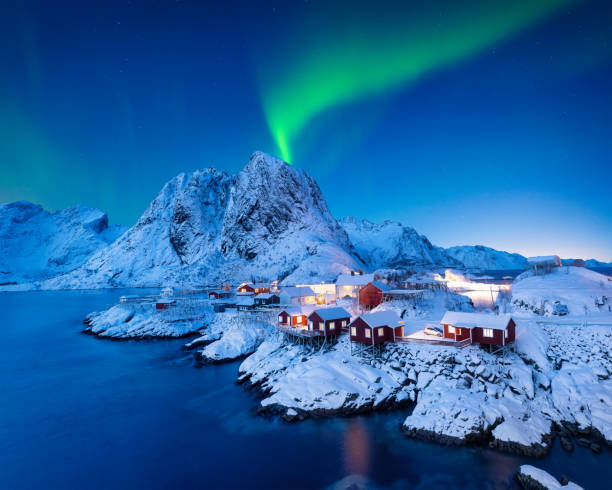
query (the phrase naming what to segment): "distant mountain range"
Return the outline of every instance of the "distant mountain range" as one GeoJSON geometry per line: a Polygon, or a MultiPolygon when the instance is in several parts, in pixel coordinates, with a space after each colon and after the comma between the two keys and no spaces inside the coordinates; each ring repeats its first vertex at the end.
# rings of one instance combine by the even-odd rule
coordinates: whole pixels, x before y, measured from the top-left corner
{"type": "MultiPolygon", "coordinates": [[[[31,203],[19,202],[0,206],[0,283],[36,283],[32,287],[48,289],[151,286],[232,282],[251,279],[280,279],[286,284],[331,280],[340,273],[358,269],[449,267],[486,270],[522,269],[526,267],[526,257],[481,246],[437,247],[413,229],[391,220],[378,224],[352,217],[336,220],[331,214],[316,182],[302,170],[261,152],[256,152],[236,176],[212,168],[178,175],[165,185],[133,227],[127,229],[117,226],[109,227],[106,215],[100,211],[82,206],[75,206],[52,214],[31,203]]],[[[588,260],[587,265],[597,264],[610,265],[588,260]]]]}

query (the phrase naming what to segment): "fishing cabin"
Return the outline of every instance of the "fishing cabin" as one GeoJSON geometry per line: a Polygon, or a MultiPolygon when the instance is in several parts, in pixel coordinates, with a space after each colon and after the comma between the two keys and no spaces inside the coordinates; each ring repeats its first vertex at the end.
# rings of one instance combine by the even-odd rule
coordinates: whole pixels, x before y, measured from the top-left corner
{"type": "Polygon", "coordinates": [[[172,299],[161,299],[156,302],[156,310],[166,310],[170,308],[176,304],[176,301],[172,299]]]}
{"type": "Polygon", "coordinates": [[[278,323],[280,326],[303,327],[307,326],[307,319],[306,315],[302,311],[302,309],[296,306],[291,306],[280,310],[278,317],[278,323]]]}
{"type": "Polygon", "coordinates": [[[338,307],[331,308],[323,308],[315,310],[308,316],[308,329],[312,331],[317,331],[326,336],[339,335],[342,331],[350,322],[350,315],[344,308],[338,307]]]}
{"type": "Polygon", "coordinates": [[[355,342],[372,346],[389,342],[394,342],[397,337],[401,337],[403,333],[403,322],[395,311],[387,310],[378,312],[363,314],[359,316],[349,325],[350,337],[351,342],[355,342]]]}
{"type": "Polygon", "coordinates": [[[447,339],[452,339],[458,341],[469,339],[471,343],[479,343],[491,346],[504,347],[515,341],[515,334],[516,324],[510,315],[496,315],[481,313],[476,313],[454,312],[447,311],[440,322],[443,327],[443,337],[447,339]]]}
{"type": "Polygon", "coordinates": [[[238,298],[236,302],[236,309],[239,311],[249,311],[253,310],[255,305],[254,298],[249,296],[245,296],[238,298]]]}
{"type": "Polygon", "coordinates": [[[370,282],[358,291],[359,305],[367,309],[371,309],[379,305],[383,302],[384,293],[389,291],[392,289],[386,284],[379,281],[370,282]]]}
{"type": "Polygon", "coordinates": [[[209,292],[208,295],[209,299],[216,299],[214,300],[220,299],[224,299],[229,298],[233,295],[231,291],[222,289],[223,290],[214,290],[209,292]]]}
{"type": "Polygon", "coordinates": [[[255,306],[259,307],[263,306],[267,306],[276,305],[280,304],[280,295],[273,293],[262,293],[257,295],[253,298],[254,300],[255,306]]]}

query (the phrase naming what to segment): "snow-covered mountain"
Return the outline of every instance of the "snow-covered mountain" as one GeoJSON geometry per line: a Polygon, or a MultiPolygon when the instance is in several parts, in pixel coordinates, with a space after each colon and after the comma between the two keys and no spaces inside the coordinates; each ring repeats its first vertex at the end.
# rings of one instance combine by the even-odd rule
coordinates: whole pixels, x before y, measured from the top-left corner
{"type": "Polygon", "coordinates": [[[501,251],[480,245],[474,246],[455,246],[446,249],[446,253],[455,259],[469,269],[494,270],[519,270],[527,268],[527,258],[519,254],[501,251]]]}
{"type": "Polygon", "coordinates": [[[0,284],[17,283],[42,280],[72,271],[83,264],[92,254],[105,247],[125,231],[125,227],[116,225],[109,227],[107,215],[100,210],[80,205],[71,207],[52,213],[44,210],[41,206],[25,201],[19,201],[8,204],[0,205],[0,284]]]}
{"type": "Polygon", "coordinates": [[[139,286],[158,286],[168,284],[198,284],[221,281],[233,282],[254,278],[268,280],[280,278],[290,283],[331,279],[339,273],[363,266],[354,255],[347,235],[332,216],[316,182],[303,171],[261,152],[256,152],[242,171],[233,176],[213,168],[178,175],[166,184],[135,225],[110,246],[98,252],[76,271],[43,283],[43,288],[73,288],[139,286]]]}
{"type": "Polygon", "coordinates": [[[371,269],[419,266],[443,266],[456,267],[462,265],[459,261],[448,255],[443,248],[432,245],[428,239],[412,228],[405,226],[398,222],[387,220],[380,224],[373,223],[367,220],[347,217],[340,220],[359,256],[371,269]]]}

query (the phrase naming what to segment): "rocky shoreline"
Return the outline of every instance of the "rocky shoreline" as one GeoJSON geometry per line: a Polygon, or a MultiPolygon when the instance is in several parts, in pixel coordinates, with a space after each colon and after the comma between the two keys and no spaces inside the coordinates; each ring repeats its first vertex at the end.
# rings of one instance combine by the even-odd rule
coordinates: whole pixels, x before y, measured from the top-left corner
{"type": "MultiPolygon", "coordinates": [[[[608,354],[611,337],[607,329],[595,327],[577,329],[538,326],[535,322],[523,325],[515,351],[503,356],[491,354],[475,345],[463,349],[417,344],[388,344],[379,357],[370,354],[352,355],[346,336],[322,348],[291,343],[267,322],[236,312],[211,316],[207,324],[186,334],[201,334],[184,347],[193,351],[197,366],[239,361],[237,383],[258,393],[260,401],[256,410],[258,414],[277,416],[290,423],[313,417],[348,416],[376,411],[406,410],[405,420],[398,427],[406,436],[448,445],[476,445],[532,457],[541,457],[547,455],[557,437],[568,452],[576,445],[589,446],[594,454],[612,446],[612,414],[607,413],[612,401],[612,360],[608,354]]],[[[113,322],[103,323],[112,309],[86,318],[90,325],[105,326],[99,330],[108,338],[134,338],[135,330],[118,329],[122,336],[112,335],[122,323],[130,323],[139,312],[130,313],[125,309],[113,312],[113,322]]],[[[152,326],[153,332],[168,334],[173,322],[166,322],[161,330],[158,324],[152,326]]],[[[182,332],[173,329],[168,336],[175,338],[182,332]]]]}

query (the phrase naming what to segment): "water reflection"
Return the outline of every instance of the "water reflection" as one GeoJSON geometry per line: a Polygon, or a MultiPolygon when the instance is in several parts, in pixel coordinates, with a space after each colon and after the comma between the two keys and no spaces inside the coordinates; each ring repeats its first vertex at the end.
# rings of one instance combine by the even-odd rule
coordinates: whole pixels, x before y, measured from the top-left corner
{"type": "Polygon", "coordinates": [[[371,445],[370,436],[366,427],[361,419],[354,419],[349,422],[344,439],[344,456],[345,466],[348,474],[353,475],[357,474],[364,475],[368,475],[371,461],[371,445]]]}

